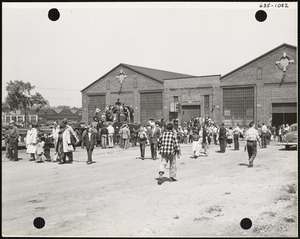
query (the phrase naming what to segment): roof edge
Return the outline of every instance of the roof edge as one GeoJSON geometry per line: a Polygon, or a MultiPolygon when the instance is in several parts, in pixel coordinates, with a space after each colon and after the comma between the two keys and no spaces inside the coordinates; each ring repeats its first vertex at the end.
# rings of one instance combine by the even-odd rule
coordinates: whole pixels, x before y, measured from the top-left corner
{"type": "Polygon", "coordinates": [[[220,77],[220,79],[222,79],[227,76],[231,74],[236,71],[237,71],[246,66],[263,57],[280,48],[284,46],[285,46],[296,49],[298,48],[296,46],[285,43],[284,43],[263,54],[250,61],[235,69],[231,71],[220,77]]]}
{"type": "Polygon", "coordinates": [[[93,85],[97,82],[99,81],[106,76],[111,72],[115,70],[117,68],[123,64],[121,63],[119,64],[108,72],[93,82],[80,91],[81,92],[85,91],[86,89],[93,85]]]}
{"type": "Polygon", "coordinates": [[[213,75],[209,75],[195,76],[184,77],[172,78],[167,78],[163,80],[169,80],[180,79],[195,78],[210,77],[217,76],[221,76],[221,74],[211,74],[213,75]]]}
{"type": "Polygon", "coordinates": [[[127,68],[133,71],[137,72],[142,75],[147,77],[158,82],[159,83],[164,84],[162,83],[164,82],[152,77],[139,71],[130,67],[131,66],[124,63],[122,63],[120,64],[127,68]]]}

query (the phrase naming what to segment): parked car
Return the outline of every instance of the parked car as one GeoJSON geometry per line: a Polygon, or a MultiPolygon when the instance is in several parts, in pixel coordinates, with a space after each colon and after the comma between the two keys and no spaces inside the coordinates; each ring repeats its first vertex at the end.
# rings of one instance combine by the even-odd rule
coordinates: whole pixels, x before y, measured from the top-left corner
{"type": "Polygon", "coordinates": [[[297,123],[290,125],[290,131],[285,134],[282,138],[282,142],[278,144],[282,145],[285,145],[285,148],[288,149],[293,146],[297,147],[298,141],[298,136],[297,123]]]}

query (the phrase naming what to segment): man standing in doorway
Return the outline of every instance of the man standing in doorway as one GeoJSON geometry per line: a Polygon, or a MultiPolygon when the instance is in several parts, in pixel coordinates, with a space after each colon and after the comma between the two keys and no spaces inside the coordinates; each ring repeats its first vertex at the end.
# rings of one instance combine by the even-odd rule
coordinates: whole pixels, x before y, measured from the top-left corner
{"type": "Polygon", "coordinates": [[[257,154],[257,141],[259,141],[259,135],[258,131],[253,127],[255,127],[254,122],[249,123],[250,129],[247,130],[245,134],[245,150],[246,148],[248,153],[249,159],[249,167],[253,167],[253,162],[257,154]]]}
{"type": "Polygon", "coordinates": [[[181,152],[177,137],[173,132],[173,125],[174,124],[170,123],[166,125],[166,132],[162,133],[158,141],[158,146],[159,152],[161,155],[161,159],[158,183],[160,186],[162,183],[162,177],[164,173],[166,167],[169,162],[169,171],[170,181],[177,181],[176,178],[176,174],[177,170],[176,165],[176,154],[179,159],[181,152]]]}

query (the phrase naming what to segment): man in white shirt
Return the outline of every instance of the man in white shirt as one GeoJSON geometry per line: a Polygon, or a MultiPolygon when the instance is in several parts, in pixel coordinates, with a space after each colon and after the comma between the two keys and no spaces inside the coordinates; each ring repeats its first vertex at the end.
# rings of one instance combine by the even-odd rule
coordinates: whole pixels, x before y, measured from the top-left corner
{"type": "Polygon", "coordinates": [[[261,129],[262,131],[261,142],[262,140],[261,145],[262,148],[266,148],[267,146],[267,132],[268,130],[266,125],[264,124],[266,123],[262,123],[262,127],[261,129]]]}
{"type": "Polygon", "coordinates": [[[247,149],[249,160],[249,167],[253,167],[253,162],[257,154],[257,141],[259,141],[259,134],[257,130],[255,128],[254,122],[252,122],[249,124],[250,128],[246,131],[245,136],[245,150],[247,149]]]}
{"type": "Polygon", "coordinates": [[[115,132],[114,128],[111,124],[110,122],[107,128],[108,132],[108,146],[109,148],[113,148],[114,146],[113,138],[114,136],[114,132],[115,132]]]}

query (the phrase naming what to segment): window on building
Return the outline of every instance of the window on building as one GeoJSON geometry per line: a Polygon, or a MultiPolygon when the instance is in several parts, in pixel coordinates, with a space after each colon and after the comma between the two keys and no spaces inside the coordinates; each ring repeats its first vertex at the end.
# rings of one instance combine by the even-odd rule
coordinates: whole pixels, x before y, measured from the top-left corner
{"type": "Polygon", "coordinates": [[[229,88],[223,89],[223,106],[224,110],[223,115],[224,115],[224,119],[232,119],[234,120],[239,119],[243,120],[244,119],[250,120],[248,119],[254,120],[254,89],[255,88],[251,87],[243,88],[229,88]]]}
{"type": "Polygon", "coordinates": [[[10,116],[6,116],[5,118],[5,122],[9,122],[10,120],[10,116]]]}
{"type": "Polygon", "coordinates": [[[204,95],[204,115],[205,117],[209,117],[210,116],[209,103],[209,95],[204,95]]]}
{"type": "Polygon", "coordinates": [[[257,71],[257,80],[262,80],[262,68],[258,68],[257,71]]]}
{"type": "Polygon", "coordinates": [[[109,90],[110,88],[110,81],[108,79],[106,82],[106,89],[109,90]]]}
{"type": "Polygon", "coordinates": [[[138,87],[137,83],[138,84],[137,82],[137,78],[134,78],[133,83],[133,87],[136,88],[138,87]]]}

